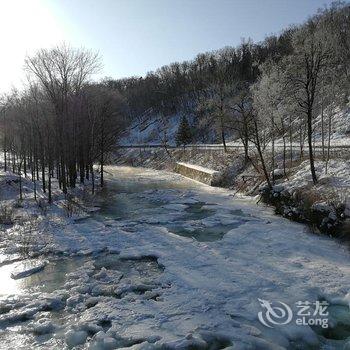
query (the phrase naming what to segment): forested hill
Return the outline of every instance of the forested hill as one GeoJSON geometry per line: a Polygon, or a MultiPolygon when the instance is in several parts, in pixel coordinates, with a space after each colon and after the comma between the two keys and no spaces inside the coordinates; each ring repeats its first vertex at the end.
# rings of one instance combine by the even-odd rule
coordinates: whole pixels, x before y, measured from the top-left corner
{"type": "MultiPolygon", "coordinates": [[[[164,66],[153,72],[148,73],[145,77],[132,77],[118,80],[108,79],[104,82],[108,87],[118,90],[127,100],[129,122],[135,124],[135,120],[151,114],[164,121],[169,117],[179,121],[184,114],[195,130],[192,142],[214,141],[212,132],[214,129],[214,139],[219,142],[225,142],[225,136],[234,134],[236,137],[247,138],[245,127],[247,116],[253,112],[252,107],[260,112],[259,120],[269,119],[272,114],[288,114],[288,120],[284,120],[283,129],[290,123],[299,124],[294,119],[303,116],[307,117],[307,110],[311,108],[314,117],[334,103],[339,106],[346,102],[349,89],[350,8],[348,3],[337,2],[330,7],[321,10],[302,25],[287,28],[278,35],[269,35],[263,42],[255,43],[251,40],[245,40],[237,47],[226,47],[220,50],[200,54],[191,61],[177,62],[164,66]],[[312,105],[307,106],[308,100],[312,105]]],[[[281,134],[281,123],[278,124],[279,134],[281,134]]]]}
{"type": "Polygon", "coordinates": [[[284,56],[292,52],[292,45],[291,41],[295,28],[290,28],[283,31],[281,35],[270,36],[261,43],[255,43],[251,40],[245,40],[237,47],[228,46],[220,50],[198,54],[196,58],[191,61],[177,62],[164,66],[154,72],[150,72],[144,77],[133,77],[117,80],[107,79],[104,83],[113,88],[119,90],[128,100],[131,115],[136,117],[142,114],[150,108],[165,114],[170,114],[177,112],[193,111],[195,103],[212,92],[218,84],[225,85],[241,82],[252,84],[259,75],[259,66],[267,60],[278,61],[284,56]]]}

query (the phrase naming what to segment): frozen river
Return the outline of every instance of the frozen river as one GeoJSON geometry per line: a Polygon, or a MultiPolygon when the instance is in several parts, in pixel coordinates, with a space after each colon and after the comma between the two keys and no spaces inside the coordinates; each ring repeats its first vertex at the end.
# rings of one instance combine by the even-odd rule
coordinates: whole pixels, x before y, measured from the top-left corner
{"type": "Polygon", "coordinates": [[[350,337],[350,318],[347,295],[350,288],[350,256],[348,250],[333,240],[309,233],[306,227],[275,216],[270,209],[256,205],[253,201],[235,197],[231,191],[206,186],[171,173],[125,167],[107,167],[107,188],[103,194],[100,211],[89,218],[74,222],[67,221],[64,225],[49,224],[46,232],[49,242],[41,248],[38,235],[38,251],[47,262],[42,270],[28,277],[13,279],[11,274],[16,265],[24,263],[6,260],[1,264],[0,343],[0,349],[85,349],[110,349],[128,347],[135,349],[222,349],[230,346],[234,349],[343,349],[350,337]],[[306,303],[308,315],[303,325],[298,324],[300,302],[306,303]],[[328,316],[320,315],[320,304],[326,305],[328,316]],[[320,319],[326,319],[328,328],[315,324],[320,319]]]}

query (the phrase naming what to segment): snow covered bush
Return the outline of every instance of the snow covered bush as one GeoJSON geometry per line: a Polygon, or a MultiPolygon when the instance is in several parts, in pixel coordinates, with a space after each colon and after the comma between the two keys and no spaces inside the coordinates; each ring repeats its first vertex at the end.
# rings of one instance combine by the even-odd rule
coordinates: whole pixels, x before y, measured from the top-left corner
{"type": "Polygon", "coordinates": [[[340,203],[333,202],[329,196],[326,201],[317,189],[304,187],[298,188],[291,193],[281,185],[275,185],[271,190],[266,186],[261,187],[260,191],[263,202],[267,203],[274,206],[276,213],[295,221],[307,223],[313,231],[331,234],[337,234],[343,222],[344,216],[343,214],[345,207],[340,203]]]}

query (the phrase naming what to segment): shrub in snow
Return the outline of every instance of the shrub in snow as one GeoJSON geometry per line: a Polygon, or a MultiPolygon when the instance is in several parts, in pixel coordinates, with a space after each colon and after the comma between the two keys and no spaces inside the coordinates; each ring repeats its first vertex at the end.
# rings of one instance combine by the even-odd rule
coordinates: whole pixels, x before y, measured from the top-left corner
{"type": "Polygon", "coordinates": [[[333,204],[323,201],[317,190],[308,188],[298,188],[291,193],[281,185],[274,185],[271,191],[265,184],[259,190],[263,201],[274,206],[277,213],[295,221],[309,223],[311,226],[320,231],[329,234],[335,234],[342,223],[344,217],[343,213],[345,208],[342,204],[337,207],[333,204]]]}

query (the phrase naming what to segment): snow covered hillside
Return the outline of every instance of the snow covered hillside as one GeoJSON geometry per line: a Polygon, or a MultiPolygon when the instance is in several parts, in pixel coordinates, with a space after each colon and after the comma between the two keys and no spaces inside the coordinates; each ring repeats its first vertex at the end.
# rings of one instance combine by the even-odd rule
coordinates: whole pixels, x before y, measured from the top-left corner
{"type": "Polygon", "coordinates": [[[150,115],[142,116],[139,120],[135,121],[123,134],[120,140],[118,140],[118,144],[124,145],[128,145],[147,144],[151,145],[154,144],[162,144],[166,140],[170,144],[175,145],[175,137],[181,118],[181,116],[177,114],[168,116],[163,118],[158,115],[152,114],[150,115]]]}
{"type": "MultiPolygon", "coordinates": [[[[175,138],[181,119],[181,115],[177,114],[173,115],[163,116],[147,112],[125,130],[117,144],[126,145],[136,145],[140,144],[145,145],[163,144],[165,138],[170,145],[175,145],[175,138]]],[[[350,145],[350,105],[342,109],[336,108],[331,117],[331,145],[350,145]]],[[[318,115],[314,120],[314,140],[320,146],[322,138],[321,133],[322,128],[321,115],[318,115]]],[[[240,141],[236,139],[231,135],[230,128],[226,131],[227,145],[240,145],[240,141]]],[[[327,144],[329,125],[329,117],[325,112],[323,122],[325,142],[327,144]]],[[[205,143],[212,144],[216,144],[217,139],[213,130],[205,143]]],[[[298,130],[294,130],[293,134],[294,142],[296,142],[296,147],[300,136],[298,130]]],[[[188,115],[187,117],[191,125],[196,124],[192,116],[188,115]]],[[[283,140],[275,142],[281,145],[283,140]]],[[[297,119],[294,124],[300,120],[297,119]]],[[[203,140],[198,142],[202,144],[203,140]]]]}

